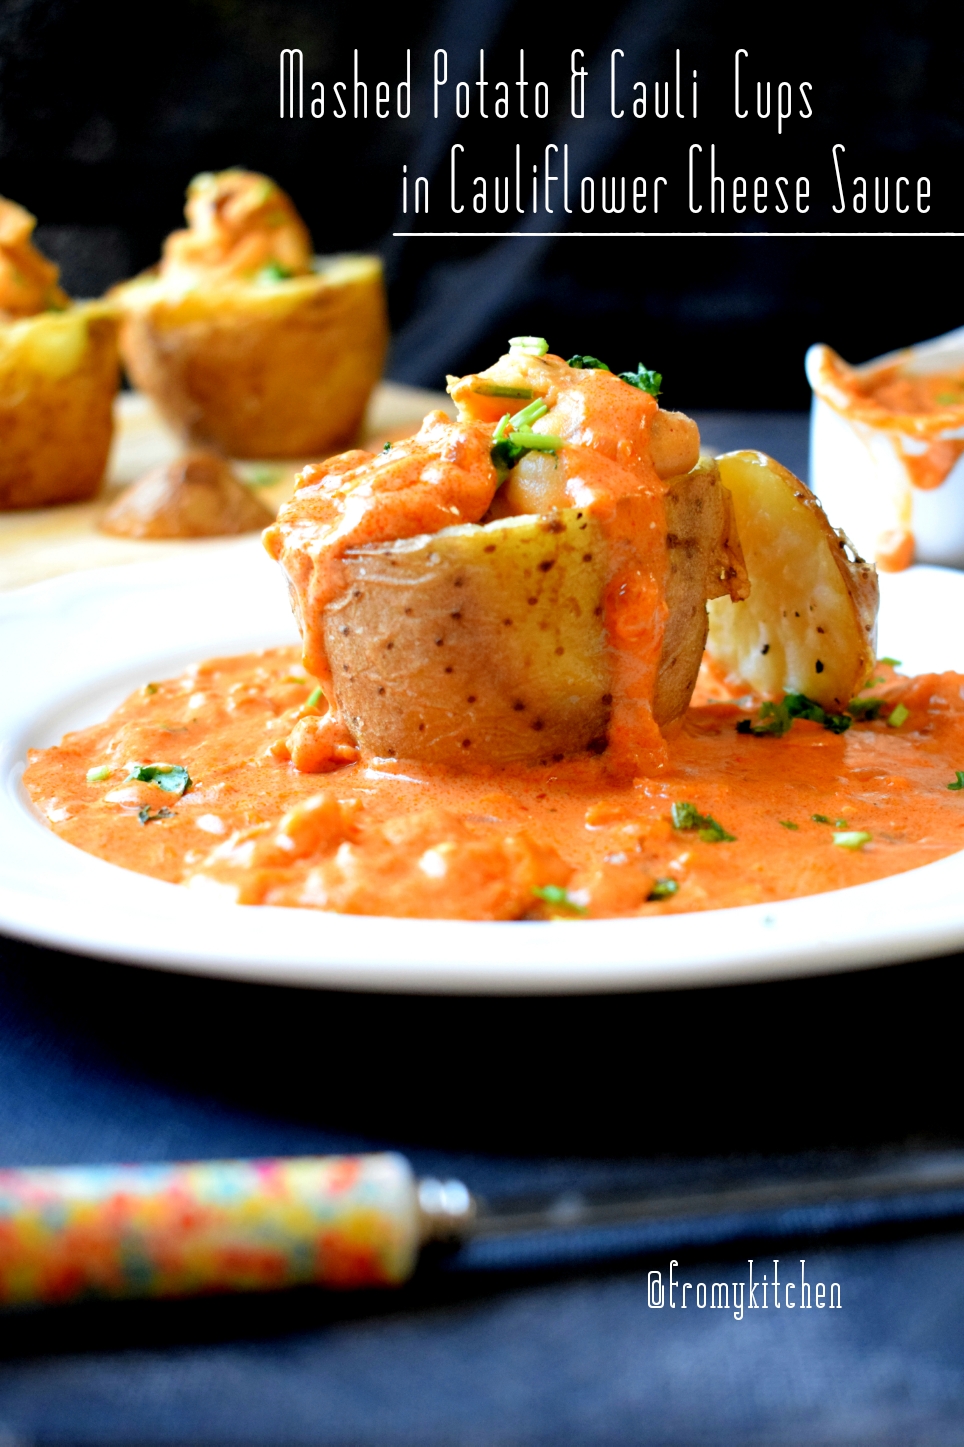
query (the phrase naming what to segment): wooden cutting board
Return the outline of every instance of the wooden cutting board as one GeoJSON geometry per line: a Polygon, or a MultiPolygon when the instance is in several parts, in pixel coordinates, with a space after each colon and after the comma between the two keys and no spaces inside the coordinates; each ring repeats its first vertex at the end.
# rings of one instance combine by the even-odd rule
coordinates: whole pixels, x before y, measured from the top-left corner
{"type": "MultiPolygon", "coordinates": [[[[119,394],[115,403],[115,436],[104,486],[94,501],[0,514],[0,590],[7,590],[73,571],[176,556],[220,545],[220,540],[142,541],[111,536],[100,531],[97,522],[118,491],[151,468],[176,458],[184,445],[164,423],[148,398],[133,391],[119,394]]],[[[372,396],[359,444],[376,450],[385,441],[408,436],[417,430],[425,413],[439,406],[454,416],[451,401],[446,395],[383,381],[372,396]]],[[[236,463],[238,473],[274,511],[290,496],[301,462],[236,463]]]]}

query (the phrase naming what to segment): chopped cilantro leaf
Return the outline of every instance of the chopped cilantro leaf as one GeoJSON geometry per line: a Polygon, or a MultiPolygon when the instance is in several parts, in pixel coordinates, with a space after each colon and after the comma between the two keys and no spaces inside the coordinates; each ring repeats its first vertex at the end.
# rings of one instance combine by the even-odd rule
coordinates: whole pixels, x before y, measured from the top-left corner
{"type": "Polygon", "coordinates": [[[888,656],[877,658],[877,663],[880,665],[885,665],[894,668],[898,668],[902,666],[901,660],[888,656]]]}
{"type": "Polygon", "coordinates": [[[800,693],[787,694],[784,701],[793,717],[805,719],[820,724],[831,732],[839,734],[845,732],[851,725],[852,720],[845,714],[834,714],[826,712],[819,704],[800,693]]]}
{"type": "Polygon", "coordinates": [[[894,728],[899,728],[908,719],[910,711],[904,704],[898,703],[887,719],[888,726],[894,728]]]}
{"type": "Polygon", "coordinates": [[[490,458],[497,472],[505,474],[509,472],[526,453],[528,449],[517,446],[507,438],[502,438],[493,443],[490,452],[490,458]]]}
{"type": "Polygon", "coordinates": [[[672,805],[672,819],[673,827],[681,831],[696,831],[701,841],[709,843],[728,842],[735,842],[735,836],[727,832],[722,825],[711,816],[701,814],[692,803],[685,802],[677,802],[672,805]]]}
{"type": "Polygon", "coordinates": [[[581,903],[564,887],[552,884],[544,886],[533,886],[532,893],[554,909],[578,915],[585,915],[587,911],[587,905],[581,903]]]}
{"type": "Polygon", "coordinates": [[[386,441],[382,449],[383,452],[387,452],[392,449],[392,445],[391,441],[386,441]]]}
{"type": "Polygon", "coordinates": [[[617,374],[619,378],[630,385],[650,394],[655,398],[659,396],[663,379],[661,374],[646,368],[639,362],[636,373],[626,372],[617,374]]]}
{"type": "Polygon", "coordinates": [[[780,820],[779,822],[781,826],[788,830],[799,831],[799,825],[792,821],[786,820],[780,820]]]}
{"type": "Polygon", "coordinates": [[[953,791],[959,791],[964,790],[964,771],[960,770],[956,770],[956,781],[947,784],[947,789],[953,791]]]}
{"type": "Polygon", "coordinates": [[[813,814],[811,818],[813,822],[832,826],[838,829],[846,829],[848,826],[847,820],[843,818],[832,819],[822,814],[813,814]]]}
{"type": "Polygon", "coordinates": [[[737,725],[738,732],[759,737],[765,736],[780,737],[792,727],[793,718],[786,699],[779,704],[767,701],[762,704],[759,711],[759,722],[755,725],[749,720],[741,720],[737,725]]]}
{"type": "Polygon", "coordinates": [[[187,769],[179,765],[160,764],[146,765],[132,764],[126,782],[135,781],[154,783],[164,791],[180,796],[190,788],[192,782],[187,769]]]}
{"type": "Polygon", "coordinates": [[[872,835],[865,831],[849,831],[835,833],[833,837],[833,845],[851,850],[856,850],[861,848],[872,840],[872,835]]]}
{"type": "Polygon", "coordinates": [[[679,882],[671,878],[659,878],[654,881],[652,889],[647,897],[647,901],[660,901],[671,897],[677,893],[679,888],[679,882]]]}
{"type": "Polygon", "coordinates": [[[794,719],[801,718],[821,724],[831,732],[839,734],[844,732],[850,727],[853,720],[846,714],[828,714],[819,704],[800,693],[788,693],[780,703],[764,702],[759,710],[759,722],[755,724],[748,720],[741,720],[737,725],[738,732],[759,737],[781,737],[789,730],[794,719]]]}
{"type": "Polygon", "coordinates": [[[291,269],[273,259],[259,271],[255,279],[260,284],[272,284],[288,279],[293,275],[291,269]]]}
{"type": "Polygon", "coordinates": [[[611,370],[605,363],[594,357],[587,355],[576,354],[568,360],[567,366],[575,369],[598,370],[609,372],[611,370]]]}
{"type": "Polygon", "coordinates": [[[885,700],[878,698],[870,698],[868,699],[854,699],[849,703],[847,711],[854,720],[860,722],[867,722],[877,720],[885,700]]]}
{"type": "Polygon", "coordinates": [[[138,821],[142,826],[155,821],[174,817],[173,812],[165,807],[160,808],[157,812],[152,813],[148,805],[144,805],[139,810],[137,815],[138,821]]]}

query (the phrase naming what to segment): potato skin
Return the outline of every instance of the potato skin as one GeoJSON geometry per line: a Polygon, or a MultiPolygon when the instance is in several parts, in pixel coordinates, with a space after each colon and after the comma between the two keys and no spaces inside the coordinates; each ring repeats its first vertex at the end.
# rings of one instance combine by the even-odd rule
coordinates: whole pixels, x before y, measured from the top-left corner
{"type": "Polygon", "coordinates": [[[536,763],[591,748],[603,749],[611,699],[608,652],[602,612],[607,560],[600,525],[583,510],[568,509],[543,517],[516,517],[481,526],[465,525],[395,543],[359,549],[344,557],[353,583],[325,612],[325,637],[339,705],[364,754],[424,759],[465,768],[473,764],[536,763]]]}
{"type": "Polygon", "coordinates": [[[731,495],[721,483],[717,463],[703,458],[692,471],[670,480],[665,498],[668,565],[665,596],[668,612],[653,704],[655,721],[662,727],[681,716],[689,705],[701,665],[708,629],[707,600],[726,595],[735,601],[749,595],[749,584],[735,524],[731,495]]]}
{"type": "Polygon", "coordinates": [[[167,421],[193,445],[211,445],[230,456],[242,458],[314,457],[342,449],[356,438],[370,393],[381,374],[389,334],[381,263],[374,257],[338,258],[320,272],[268,285],[239,282],[169,294],[150,276],[127,284],[111,293],[125,312],[121,335],[121,354],[133,383],[152,397],[167,421]]]}
{"type": "Polygon", "coordinates": [[[727,599],[711,602],[708,653],[730,686],[748,688],[767,698],[799,691],[833,713],[846,708],[874,665],[878,587],[875,569],[854,554],[844,535],[832,527],[813,493],[788,470],[761,452],[743,451],[723,455],[718,460],[722,482],[731,491],[750,582],[750,598],[733,606],[727,599]]]}
{"type": "MultiPolygon", "coordinates": [[[[364,754],[431,761],[465,769],[475,764],[536,764],[588,750],[597,754],[605,749],[612,701],[612,658],[605,626],[605,593],[612,562],[603,526],[592,513],[571,507],[540,516],[517,516],[351,551],[344,558],[352,584],[325,612],[325,639],[338,706],[364,754]]],[[[653,705],[656,722],[663,726],[685,712],[694,687],[706,635],[706,598],[727,590],[743,597],[746,585],[727,496],[713,462],[671,481],[666,498],[669,611],[653,705]]]]}
{"type": "Polygon", "coordinates": [[[0,510],[29,508],[89,499],[97,492],[106,467],[113,431],[112,401],[118,387],[117,318],[109,307],[95,303],[73,307],[63,313],[44,313],[0,326],[0,510]]]}

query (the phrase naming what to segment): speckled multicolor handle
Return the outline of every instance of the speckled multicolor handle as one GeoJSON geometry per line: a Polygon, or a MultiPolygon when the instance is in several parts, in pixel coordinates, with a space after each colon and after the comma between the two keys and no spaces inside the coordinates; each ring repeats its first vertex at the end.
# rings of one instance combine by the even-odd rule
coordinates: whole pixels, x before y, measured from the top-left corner
{"type": "Polygon", "coordinates": [[[169,1297],[228,1291],[268,1290],[307,1284],[336,1288],[397,1285],[411,1276],[419,1246],[419,1213],[416,1186],[409,1163],[397,1154],[371,1156],[0,1171],[0,1306],[68,1302],[85,1297],[169,1297]]]}

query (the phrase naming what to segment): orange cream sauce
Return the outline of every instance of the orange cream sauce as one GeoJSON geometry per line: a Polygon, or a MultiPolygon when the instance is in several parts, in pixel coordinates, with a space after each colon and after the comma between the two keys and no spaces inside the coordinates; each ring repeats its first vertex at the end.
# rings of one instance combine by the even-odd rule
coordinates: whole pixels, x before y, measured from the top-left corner
{"type": "Polygon", "coordinates": [[[731,701],[710,703],[705,689],[668,741],[667,761],[656,776],[617,785],[588,757],[540,769],[461,775],[395,761],[359,761],[324,777],[302,773],[271,749],[299,717],[317,714],[296,648],[205,662],[178,678],[144,686],[103,722],[31,755],[24,782],[38,811],[62,839],[123,867],[244,902],[310,907],[361,914],[478,919],[639,916],[723,907],[807,895],[896,874],[964,848],[964,792],[947,788],[964,764],[964,676],[949,673],[902,680],[881,667],[874,693],[909,710],[900,728],[881,721],[857,724],[841,736],[799,719],[782,739],[738,734],[734,725],[748,714],[731,701]],[[735,840],[713,843],[672,825],[672,805],[683,801],[715,819],[735,840]],[[180,798],[151,782],[129,782],[132,764],[183,765],[192,783],[180,798]],[[834,843],[835,831],[872,836],[855,850],[834,843]],[[111,771],[88,783],[88,770],[111,771]]]}
{"type": "Polygon", "coordinates": [[[942,411],[949,407],[964,406],[964,369],[951,373],[937,373],[929,375],[905,375],[892,367],[869,377],[861,389],[866,396],[891,413],[926,414],[942,411]]]}

